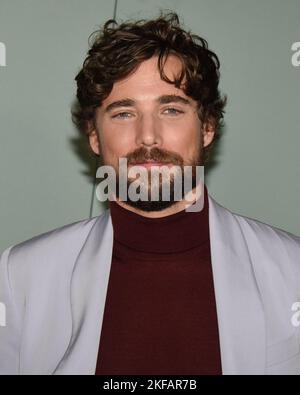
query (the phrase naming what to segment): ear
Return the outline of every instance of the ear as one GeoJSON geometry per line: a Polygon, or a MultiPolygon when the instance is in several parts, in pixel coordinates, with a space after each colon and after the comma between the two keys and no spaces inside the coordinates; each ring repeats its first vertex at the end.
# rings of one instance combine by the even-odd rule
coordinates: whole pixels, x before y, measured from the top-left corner
{"type": "Polygon", "coordinates": [[[91,148],[96,155],[100,155],[101,153],[101,149],[99,136],[97,130],[94,128],[90,131],[89,136],[89,141],[91,148]]]}
{"type": "Polygon", "coordinates": [[[214,138],[215,132],[215,128],[213,123],[208,121],[208,122],[203,125],[203,147],[205,147],[209,146],[212,142],[214,138]]]}

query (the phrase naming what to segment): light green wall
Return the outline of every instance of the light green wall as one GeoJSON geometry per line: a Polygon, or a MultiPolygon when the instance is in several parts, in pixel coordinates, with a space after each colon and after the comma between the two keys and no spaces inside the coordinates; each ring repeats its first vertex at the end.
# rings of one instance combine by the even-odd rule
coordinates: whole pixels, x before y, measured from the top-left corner
{"type": "MultiPolygon", "coordinates": [[[[79,69],[86,53],[88,36],[114,14],[115,1],[98,0],[12,0],[0,0],[0,41],[6,45],[6,67],[0,67],[0,183],[1,187],[0,214],[1,231],[0,250],[45,231],[89,217],[93,182],[90,172],[94,163],[91,159],[87,162],[83,148],[85,141],[79,137],[70,120],[70,108],[75,92],[74,77],[79,69]]],[[[298,207],[300,195],[300,134],[299,117],[300,67],[293,67],[291,45],[300,40],[300,0],[258,0],[173,0],[165,1],[119,0],[115,9],[118,20],[156,16],[159,8],[177,11],[185,26],[208,40],[210,46],[219,56],[221,63],[221,89],[229,98],[225,119],[226,123],[224,134],[216,151],[216,164],[206,173],[206,181],[211,195],[224,206],[234,211],[300,235],[300,216],[298,207]]],[[[104,208],[95,201],[91,215],[98,215],[104,208]]]]}
{"type": "Polygon", "coordinates": [[[35,235],[65,224],[88,218],[91,200],[92,184],[90,178],[84,174],[89,168],[78,153],[83,142],[72,124],[70,117],[70,107],[74,97],[76,87],[74,78],[82,64],[88,47],[88,36],[100,25],[113,15],[114,3],[101,0],[82,1],[78,0],[0,0],[0,40],[6,44],[7,60],[7,67],[0,67],[0,131],[1,135],[0,156],[0,183],[1,187],[0,214],[1,233],[0,250],[11,244],[27,239],[35,235]]]}

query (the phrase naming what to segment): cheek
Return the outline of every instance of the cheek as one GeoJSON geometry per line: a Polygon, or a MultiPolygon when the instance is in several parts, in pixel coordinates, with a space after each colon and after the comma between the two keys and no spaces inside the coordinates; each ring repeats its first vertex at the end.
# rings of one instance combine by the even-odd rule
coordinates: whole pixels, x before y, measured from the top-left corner
{"type": "Polygon", "coordinates": [[[103,133],[103,144],[102,148],[103,156],[106,162],[112,165],[118,166],[119,158],[123,158],[127,156],[129,152],[133,150],[133,146],[131,141],[129,139],[125,134],[117,133],[113,134],[111,130],[108,134],[103,133]]]}
{"type": "Polygon", "coordinates": [[[200,127],[199,123],[195,122],[185,123],[181,123],[170,128],[166,137],[165,141],[167,146],[172,150],[181,153],[185,156],[192,156],[196,151],[197,153],[201,144],[201,134],[200,127]]]}

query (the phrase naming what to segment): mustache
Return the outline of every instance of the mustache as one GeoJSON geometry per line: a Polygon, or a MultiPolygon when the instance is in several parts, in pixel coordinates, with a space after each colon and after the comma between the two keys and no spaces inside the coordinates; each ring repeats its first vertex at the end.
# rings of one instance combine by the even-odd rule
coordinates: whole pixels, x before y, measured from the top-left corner
{"type": "Polygon", "coordinates": [[[181,156],[177,154],[167,150],[162,150],[159,148],[155,147],[150,150],[148,150],[144,147],[138,149],[127,155],[127,160],[129,165],[135,165],[135,164],[147,161],[154,161],[164,163],[172,163],[176,165],[183,166],[183,160],[181,156]]]}

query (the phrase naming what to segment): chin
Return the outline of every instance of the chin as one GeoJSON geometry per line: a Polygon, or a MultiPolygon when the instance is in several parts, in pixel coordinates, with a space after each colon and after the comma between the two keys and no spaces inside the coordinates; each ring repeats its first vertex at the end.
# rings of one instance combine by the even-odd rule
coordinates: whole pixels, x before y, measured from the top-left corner
{"type": "Polygon", "coordinates": [[[179,202],[175,201],[141,201],[143,200],[132,201],[128,199],[126,202],[128,205],[139,210],[147,212],[154,212],[161,211],[172,206],[177,203],[179,202]]]}

